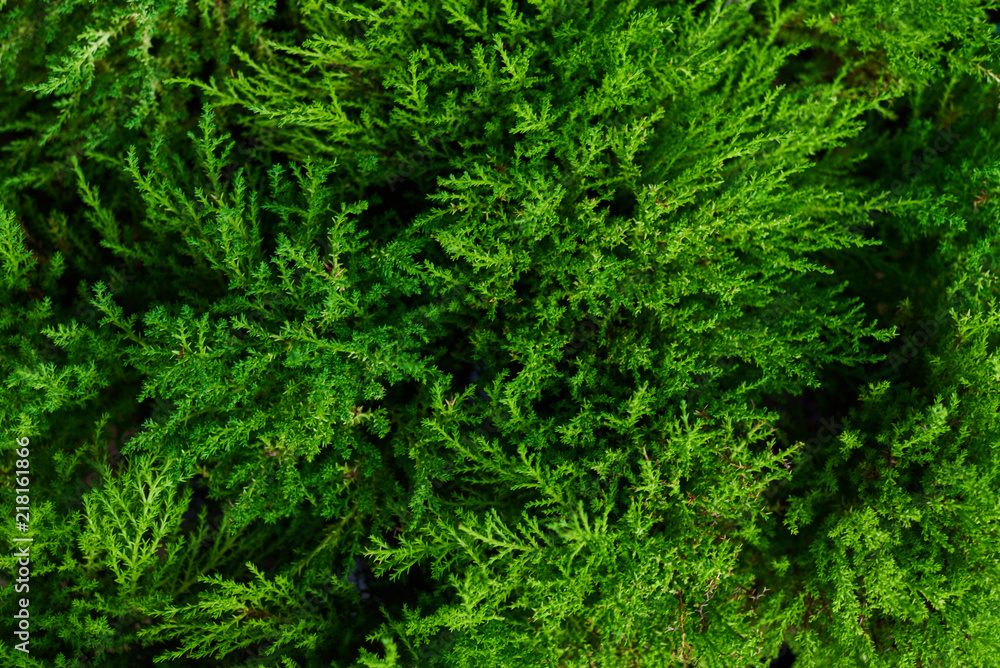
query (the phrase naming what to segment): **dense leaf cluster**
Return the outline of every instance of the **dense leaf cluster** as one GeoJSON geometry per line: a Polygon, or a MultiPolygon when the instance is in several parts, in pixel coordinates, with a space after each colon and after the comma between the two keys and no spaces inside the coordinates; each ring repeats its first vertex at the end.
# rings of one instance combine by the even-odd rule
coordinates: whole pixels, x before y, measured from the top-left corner
{"type": "MultiPolygon", "coordinates": [[[[758,666],[787,644],[801,666],[991,666],[1000,635],[1000,458],[1000,310],[996,297],[1000,258],[1000,48],[993,33],[1000,2],[977,0],[614,2],[571,0],[322,3],[317,0],[0,1],[0,487],[11,516],[0,528],[6,540],[31,535],[30,643],[0,635],[3,665],[432,666],[758,666]],[[17,439],[30,439],[30,532],[14,523],[17,439]]],[[[12,619],[17,554],[0,553],[4,619],[12,619]]]]}

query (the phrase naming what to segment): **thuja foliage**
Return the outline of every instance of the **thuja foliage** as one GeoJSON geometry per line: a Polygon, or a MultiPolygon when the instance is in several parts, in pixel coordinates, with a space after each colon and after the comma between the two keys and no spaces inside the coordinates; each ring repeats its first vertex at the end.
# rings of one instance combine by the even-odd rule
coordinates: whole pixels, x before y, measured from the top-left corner
{"type": "Polygon", "coordinates": [[[6,550],[2,557],[4,665],[433,666],[758,666],[788,645],[802,666],[988,666],[1000,641],[1000,466],[997,459],[1000,308],[997,304],[1000,62],[993,25],[1000,3],[971,0],[732,2],[320,2],[316,1],[0,2],[0,358],[6,550]],[[31,536],[29,578],[19,582],[19,553],[31,536]],[[30,522],[17,525],[13,508],[30,503],[30,522]]]}

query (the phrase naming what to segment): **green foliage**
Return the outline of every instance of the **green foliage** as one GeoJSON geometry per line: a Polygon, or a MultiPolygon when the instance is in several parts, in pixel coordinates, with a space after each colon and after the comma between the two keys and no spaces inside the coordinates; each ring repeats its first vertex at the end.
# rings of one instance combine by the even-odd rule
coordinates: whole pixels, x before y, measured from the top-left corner
{"type": "MultiPolygon", "coordinates": [[[[990,665],[999,639],[1000,463],[995,452],[1000,395],[998,55],[992,1],[740,2],[378,2],[0,2],[0,421],[4,502],[30,506],[30,521],[0,528],[17,550],[30,538],[30,655],[17,648],[16,627],[0,636],[3,665],[407,666],[755,666],[789,645],[802,667],[990,665]]],[[[0,554],[6,620],[13,619],[18,554],[0,554]]]]}

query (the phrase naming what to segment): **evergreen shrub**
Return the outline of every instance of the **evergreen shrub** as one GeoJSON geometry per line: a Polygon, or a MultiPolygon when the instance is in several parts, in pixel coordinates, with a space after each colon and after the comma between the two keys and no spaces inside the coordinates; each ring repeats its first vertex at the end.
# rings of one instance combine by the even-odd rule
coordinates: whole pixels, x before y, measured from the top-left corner
{"type": "Polygon", "coordinates": [[[0,664],[14,666],[250,666],[417,667],[761,666],[788,649],[803,668],[996,666],[1000,634],[1000,353],[1000,195],[998,0],[725,1],[467,0],[324,2],[317,0],[0,0],[0,487],[9,518],[2,524],[0,664]]]}

